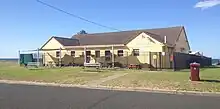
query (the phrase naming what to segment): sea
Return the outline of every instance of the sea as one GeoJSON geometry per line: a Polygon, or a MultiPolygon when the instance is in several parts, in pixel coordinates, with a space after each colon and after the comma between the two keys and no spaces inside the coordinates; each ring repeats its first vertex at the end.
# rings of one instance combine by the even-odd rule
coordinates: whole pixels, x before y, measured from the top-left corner
{"type": "Polygon", "coordinates": [[[0,58],[0,61],[18,61],[18,58],[0,58]]]}
{"type": "Polygon", "coordinates": [[[217,64],[218,63],[220,59],[212,59],[212,64],[217,64]]]}

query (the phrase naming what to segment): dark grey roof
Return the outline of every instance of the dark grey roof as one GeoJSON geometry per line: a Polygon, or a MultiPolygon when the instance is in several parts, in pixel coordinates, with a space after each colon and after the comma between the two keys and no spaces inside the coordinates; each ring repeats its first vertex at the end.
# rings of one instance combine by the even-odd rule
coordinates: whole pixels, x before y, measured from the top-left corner
{"type": "MultiPolygon", "coordinates": [[[[167,43],[171,45],[175,45],[176,44],[176,40],[177,40],[181,32],[184,28],[183,26],[179,26],[177,27],[162,28],[156,29],[152,29],[144,30],[147,32],[159,35],[163,42],[164,42],[164,37],[165,35],[167,39],[167,43]]],[[[152,36],[153,38],[155,37],[153,36],[152,36]]]]}
{"type": "Polygon", "coordinates": [[[177,27],[160,28],[152,29],[137,30],[127,31],[114,32],[104,33],[84,34],[78,34],[73,36],[72,38],[75,38],[79,40],[81,46],[82,45],[99,45],[116,44],[126,44],[128,43],[138,35],[143,32],[149,35],[153,38],[163,43],[164,41],[164,36],[167,36],[167,44],[171,46],[175,44],[177,39],[180,34],[181,30],[185,28],[183,26],[179,26],[177,27]]]}
{"type": "Polygon", "coordinates": [[[54,38],[60,43],[64,46],[76,46],[80,45],[79,42],[79,40],[77,39],[70,38],[56,37],[52,37],[54,38]]]}

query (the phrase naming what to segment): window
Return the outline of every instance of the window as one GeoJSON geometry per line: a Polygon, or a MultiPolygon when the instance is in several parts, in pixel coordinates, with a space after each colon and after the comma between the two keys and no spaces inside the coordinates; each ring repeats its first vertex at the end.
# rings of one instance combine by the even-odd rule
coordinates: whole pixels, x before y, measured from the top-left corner
{"type": "Polygon", "coordinates": [[[121,56],[123,56],[123,50],[118,50],[118,54],[119,58],[121,56]]]}
{"type": "Polygon", "coordinates": [[[56,57],[60,57],[60,51],[56,51],[56,57]]]}
{"type": "Polygon", "coordinates": [[[110,61],[111,57],[111,52],[109,51],[105,51],[105,59],[106,61],[110,61]]]}
{"type": "Polygon", "coordinates": [[[133,49],[133,56],[139,56],[139,49],[133,49]]]}
{"type": "Polygon", "coordinates": [[[71,56],[75,57],[75,51],[71,51],[71,56]]]}
{"type": "Polygon", "coordinates": [[[100,57],[100,51],[95,51],[95,56],[96,58],[100,57]]]}

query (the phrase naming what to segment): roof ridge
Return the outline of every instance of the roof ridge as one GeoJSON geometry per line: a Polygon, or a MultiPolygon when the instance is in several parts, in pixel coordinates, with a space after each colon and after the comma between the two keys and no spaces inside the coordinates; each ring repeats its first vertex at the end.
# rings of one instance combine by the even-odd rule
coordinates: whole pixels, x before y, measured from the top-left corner
{"type": "Polygon", "coordinates": [[[73,39],[78,39],[80,42],[80,44],[88,45],[99,44],[122,44],[122,43],[124,44],[130,41],[139,34],[144,33],[149,35],[153,38],[159,41],[160,42],[164,43],[164,37],[167,36],[167,44],[172,45],[175,43],[176,36],[177,38],[180,30],[181,31],[184,27],[185,26],[173,26],[171,27],[156,28],[148,29],[140,29],[132,30],[122,31],[112,32],[96,33],[76,35],[72,36],[73,39]],[[91,36],[93,37],[90,37],[91,36]]]}
{"type": "Polygon", "coordinates": [[[79,39],[71,38],[64,37],[56,36],[51,36],[54,38],[59,38],[71,40],[77,40],[79,39]]]}
{"type": "Polygon", "coordinates": [[[185,26],[169,26],[171,27],[167,27],[153,28],[140,29],[128,30],[121,31],[111,32],[101,32],[97,33],[99,32],[95,33],[81,34],[76,34],[72,36],[78,36],[81,35],[79,36],[86,35],[90,35],[99,34],[103,34],[110,33],[108,34],[112,33],[116,33],[125,32],[129,32],[142,31],[151,30],[160,29],[164,29],[177,28],[182,28],[185,26]]]}

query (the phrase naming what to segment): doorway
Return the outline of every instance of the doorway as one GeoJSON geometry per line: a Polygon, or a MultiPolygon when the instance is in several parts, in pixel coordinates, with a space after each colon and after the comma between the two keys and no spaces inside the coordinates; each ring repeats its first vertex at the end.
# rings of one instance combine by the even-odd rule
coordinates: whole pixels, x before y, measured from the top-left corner
{"type": "Polygon", "coordinates": [[[91,59],[91,51],[86,51],[86,63],[90,63],[91,59]]]}

